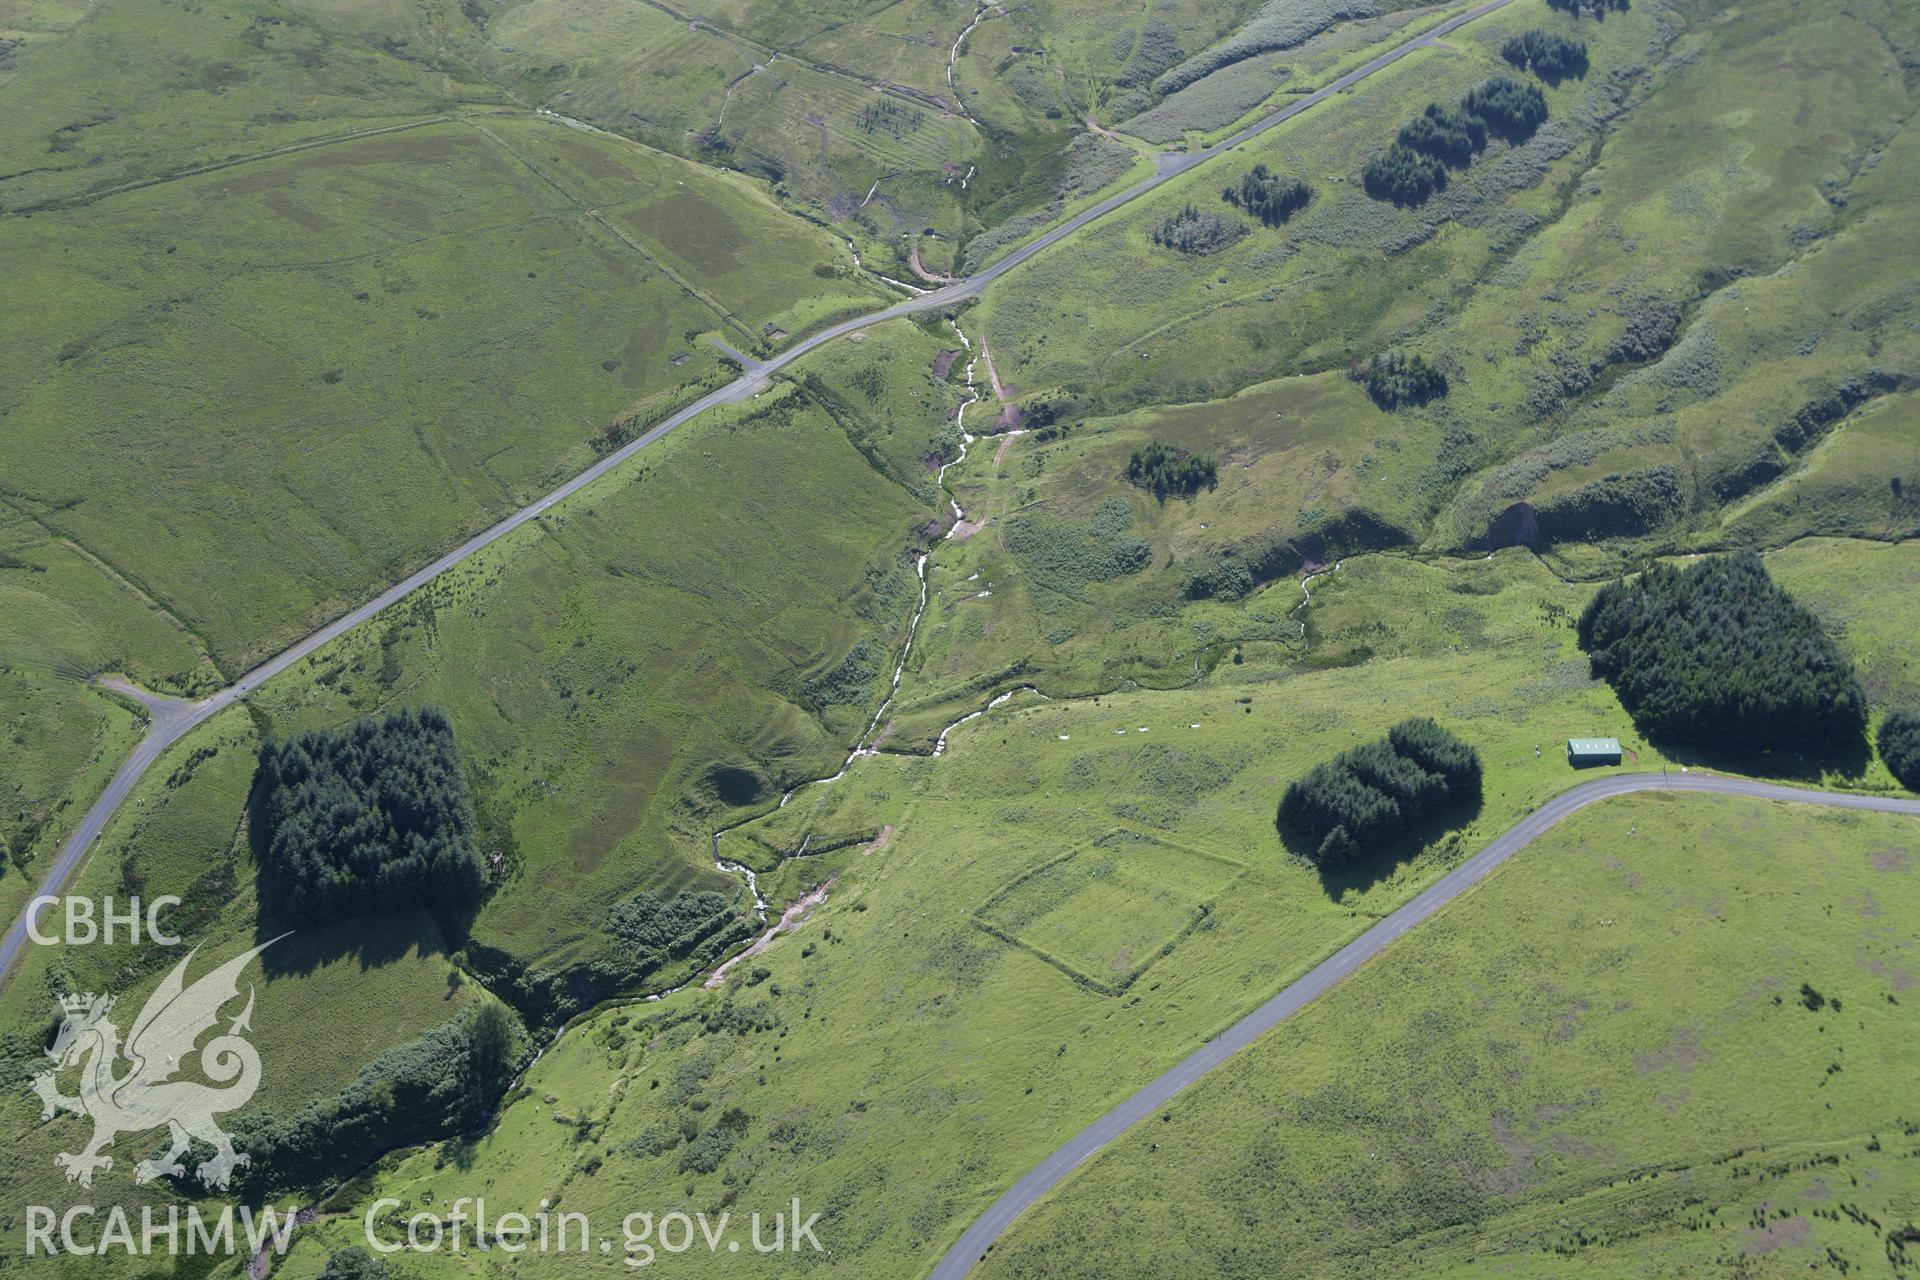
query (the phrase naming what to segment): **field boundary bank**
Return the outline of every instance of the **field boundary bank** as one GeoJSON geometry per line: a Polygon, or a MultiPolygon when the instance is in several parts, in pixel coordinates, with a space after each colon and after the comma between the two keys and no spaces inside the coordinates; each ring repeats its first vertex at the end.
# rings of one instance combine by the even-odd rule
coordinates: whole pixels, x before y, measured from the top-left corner
{"type": "Polygon", "coordinates": [[[1690,793],[1805,804],[1920,817],[1920,798],[1803,790],[1786,785],[1718,775],[1636,772],[1611,775],[1578,783],[1541,804],[1478,851],[1155,1078],[1098,1117],[1016,1181],[984,1210],[925,1275],[931,1280],[962,1280],[1025,1211],[1067,1180],[1073,1171],[1201,1079],[1338,985],[1374,957],[1575,813],[1607,799],[1642,793],[1690,793]]]}
{"type": "MultiPolygon", "coordinates": [[[[89,191],[11,207],[0,208],[0,217],[58,211],[83,206],[114,196],[305,151],[439,124],[458,123],[466,113],[429,116],[389,125],[314,138],[268,150],[186,168],[89,191]]],[[[473,113],[511,115],[520,113],[509,109],[473,113]]]]}
{"type": "MultiPolygon", "coordinates": [[[[873,324],[946,307],[979,294],[990,284],[1080,230],[1169,181],[1320,104],[1424,47],[1427,42],[1505,7],[1513,0],[1485,0],[1425,33],[1384,52],[1314,93],[1291,103],[1212,147],[1173,158],[1153,175],[1101,201],[965,279],[861,316],[833,324],[789,345],[760,368],[707,393],[527,505],[478,532],[358,606],[353,607],[252,668],[223,689],[163,721],[159,716],[57,853],[38,889],[40,895],[59,895],[77,873],[95,841],[156,759],[188,732],[264,683],[523,525],[540,519],[550,508],[609,474],[649,445],[709,409],[742,402],[766,384],[767,377],[826,343],[873,324]]],[[[0,989],[10,981],[28,942],[24,909],[0,937],[0,989]]],[[[419,128],[448,116],[385,128],[419,128]]],[[[327,145],[317,140],[299,147],[327,145]]]]}
{"type": "MultiPolygon", "coordinates": [[[[1204,1044],[1065,1143],[1003,1194],[972,1224],[927,1275],[930,1280],[962,1280],[1026,1207],[1061,1183],[1078,1167],[1191,1084],[1232,1058],[1278,1024],[1331,989],[1361,965],[1569,817],[1596,803],[1626,795],[1677,792],[1812,804],[1920,817],[1920,799],[1828,792],[1802,793],[1783,785],[1727,776],[1632,772],[1591,779],[1555,794],[1415,897],[1327,955],[1256,1008],[1208,1036],[1204,1044]],[[974,1235],[1019,1190],[1045,1171],[1050,1179],[982,1239],[974,1235]],[[1088,1136],[1123,1114],[1132,1117],[1083,1152],[1076,1149],[1088,1136]],[[1139,1107],[1141,1099],[1177,1077],[1173,1090],[1139,1107]],[[1384,935],[1360,960],[1344,959],[1378,935],[1384,935]],[[1261,1027],[1254,1025],[1278,1008],[1286,1010],[1261,1027]],[[1203,1058],[1208,1062],[1194,1071],[1188,1069],[1203,1058]],[[1314,989],[1296,997],[1310,982],[1314,989]]],[[[535,1065],[569,1035],[609,1010],[656,1004],[699,984],[752,952],[751,945],[678,985],[655,992],[610,996],[568,1017],[554,1028],[487,1116],[459,1133],[400,1145],[379,1153],[314,1197],[312,1211],[323,1216],[339,1212],[327,1203],[396,1154],[428,1150],[457,1139],[490,1134],[535,1065]]],[[[1042,950],[980,920],[975,910],[968,919],[984,932],[1054,968],[1100,996],[1125,994],[1092,987],[1042,950]]],[[[1075,856],[1069,853],[1016,876],[1003,890],[1075,856]]],[[[765,919],[759,940],[769,942],[783,932],[779,919],[765,919]]],[[[1232,863],[1232,859],[1170,844],[1186,853],[1232,863]]],[[[765,912],[751,869],[747,870],[749,891],[765,912]]]]}

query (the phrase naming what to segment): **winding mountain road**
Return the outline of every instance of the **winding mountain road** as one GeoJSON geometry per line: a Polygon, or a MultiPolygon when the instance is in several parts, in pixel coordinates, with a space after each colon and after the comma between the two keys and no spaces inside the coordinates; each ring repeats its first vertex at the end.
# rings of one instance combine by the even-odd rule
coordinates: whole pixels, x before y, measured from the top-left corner
{"type": "MultiPolygon", "coordinates": [[[[115,690],[142,703],[151,716],[148,730],[60,850],[39,889],[41,895],[59,894],[77,872],[91,846],[152,764],[187,733],[269,680],[614,470],[673,430],[715,407],[742,402],[766,386],[771,375],[824,344],[879,322],[942,308],[982,292],[986,286],[1085,227],[1176,177],[1329,99],[1512,0],[1489,0],[1382,54],[1207,149],[1158,155],[1156,174],[1081,212],[977,274],[817,332],[762,363],[723,347],[744,368],[741,376],[678,411],[533,503],[514,512],[244,675],[234,683],[198,703],[159,697],[116,683],[115,690]]],[[[1652,791],[1704,793],[1920,816],[1920,800],[1809,790],[1729,777],[1633,773],[1604,776],[1573,787],[1551,799],[1350,943],[1076,1134],[1021,1178],[972,1223],[930,1272],[932,1280],[962,1280],[1024,1211],[1067,1179],[1076,1168],[1194,1083],[1320,996],[1555,826],[1586,806],[1615,796],[1652,791]]],[[[21,914],[0,941],[0,985],[10,979],[27,944],[27,915],[21,914]]]]}
{"type": "MultiPolygon", "coordinates": [[[[869,325],[947,306],[982,292],[986,286],[1079,230],[1174,178],[1327,100],[1464,25],[1505,6],[1512,0],[1487,0],[1388,51],[1210,147],[1190,152],[1161,154],[1156,174],[1085,210],[974,275],[869,314],[835,324],[800,341],[764,362],[748,362],[739,378],[689,404],[540,499],[520,509],[242,676],[239,680],[199,703],[137,695],[153,715],[147,732],[57,854],[37,893],[58,896],[77,872],[91,846],[152,763],[185,734],[273,677],[428,583],[477,552],[545,514],[547,510],[629,461],[633,456],[683,424],[717,406],[742,402],[766,387],[769,376],[821,346],[869,325]]],[[[28,942],[28,916],[23,910],[0,941],[0,987],[9,981],[28,942]]]]}
{"type": "Polygon", "coordinates": [[[1609,798],[1638,792],[1663,791],[1715,794],[1920,816],[1920,799],[1809,790],[1737,778],[1691,774],[1624,773],[1596,778],[1558,794],[1343,948],[1075,1135],[1020,1179],[978,1218],[933,1268],[930,1280],[962,1280],[1024,1211],[1066,1179],[1074,1169],[1133,1126],[1163,1108],[1173,1097],[1323,994],[1539,837],[1584,807],[1609,798]]]}

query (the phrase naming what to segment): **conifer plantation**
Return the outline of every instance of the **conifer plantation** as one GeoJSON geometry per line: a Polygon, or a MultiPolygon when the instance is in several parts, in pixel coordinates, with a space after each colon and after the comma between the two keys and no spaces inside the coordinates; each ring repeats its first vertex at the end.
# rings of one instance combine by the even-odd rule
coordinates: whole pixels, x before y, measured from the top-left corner
{"type": "Polygon", "coordinates": [[[276,909],[316,922],[423,906],[444,907],[474,902],[486,891],[486,870],[474,842],[474,814],[449,718],[437,708],[399,709],[382,718],[362,717],[337,730],[311,731],[261,745],[252,801],[253,838],[262,863],[262,892],[276,909]]]}
{"type": "Polygon", "coordinates": [[[1482,766],[1477,751],[1429,718],[1415,718],[1394,725],[1386,737],[1357,747],[1321,764],[1288,786],[1279,805],[1278,825],[1316,863],[1325,866],[1346,862],[1408,831],[1427,818],[1481,798],[1482,766]]]}
{"type": "Polygon", "coordinates": [[[1626,709],[1648,735],[1720,749],[1821,751],[1858,744],[1864,736],[1868,700],[1853,669],[1814,615],[1772,582],[1761,559],[1752,552],[1705,559],[1684,569],[1660,564],[1634,580],[1616,582],[1599,591],[1578,619],[1578,635],[1596,674],[1611,682],[1626,709]]]}
{"type": "Polygon", "coordinates": [[[1218,461],[1212,454],[1193,454],[1156,440],[1131,453],[1125,474],[1128,481],[1163,499],[1170,494],[1189,496],[1203,488],[1212,489],[1218,484],[1218,461]]]}
{"type": "Polygon", "coordinates": [[[1901,785],[1912,791],[1920,792],[1920,712],[1910,708],[1900,708],[1889,713],[1881,723],[1877,740],[1882,760],[1901,785]]]}

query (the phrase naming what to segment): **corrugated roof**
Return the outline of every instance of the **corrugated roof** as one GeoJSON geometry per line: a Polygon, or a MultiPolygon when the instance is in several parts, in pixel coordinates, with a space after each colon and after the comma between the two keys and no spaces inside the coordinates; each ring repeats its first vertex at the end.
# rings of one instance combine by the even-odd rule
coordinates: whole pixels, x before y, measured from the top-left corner
{"type": "Polygon", "coordinates": [[[1568,750],[1575,754],[1620,754],[1621,748],[1617,738],[1569,738],[1568,743],[1568,750]]]}

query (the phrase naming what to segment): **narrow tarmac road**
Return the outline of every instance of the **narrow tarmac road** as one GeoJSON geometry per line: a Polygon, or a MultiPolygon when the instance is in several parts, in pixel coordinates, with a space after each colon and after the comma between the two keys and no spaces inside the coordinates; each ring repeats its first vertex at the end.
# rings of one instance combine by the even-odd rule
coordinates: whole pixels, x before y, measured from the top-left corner
{"type": "Polygon", "coordinates": [[[1074,1136],[1021,1178],[976,1220],[933,1268],[930,1280],[962,1280],[1025,1210],[1064,1181],[1073,1170],[1134,1125],[1163,1108],[1176,1095],[1327,991],[1542,835],[1584,807],[1612,797],[1646,791],[1706,793],[1920,816],[1920,799],[1816,791],[1736,778],[1683,774],[1626,773],[1605,776],[1575,786],[1555,796],[1390,915],[1074,1136]]]}
{"type": "MultiPolygon", "coordinates": [[[[1192,152],[1161,155],[1157,174],[1096,204],[975,275],[815,333],[675,413],[537,501],[524,507],[242,676],[238,681],[198,704],[175,703],[154,716],[145,737],[63,845],[41,883],[39,895],[59,895],[80,867],[89,849],[154,760],[188,732],[270,679],[489,545],[543,515],[551,507],[607,474],[665,435],[713,407],[745,401],[767,385],[767,377],[828,342],[878,322],[942,308],[983,291],[986,286],[1082,228],[1196,166],[1292,118],[1478,18],[1505,6],[1512,0],[1489,0],[1382,54],[1211,147],[1192,152]]],[[[0,940],[0,988],[9,981],[28,942],[27,915],[23,910],[0,940]]]]}

